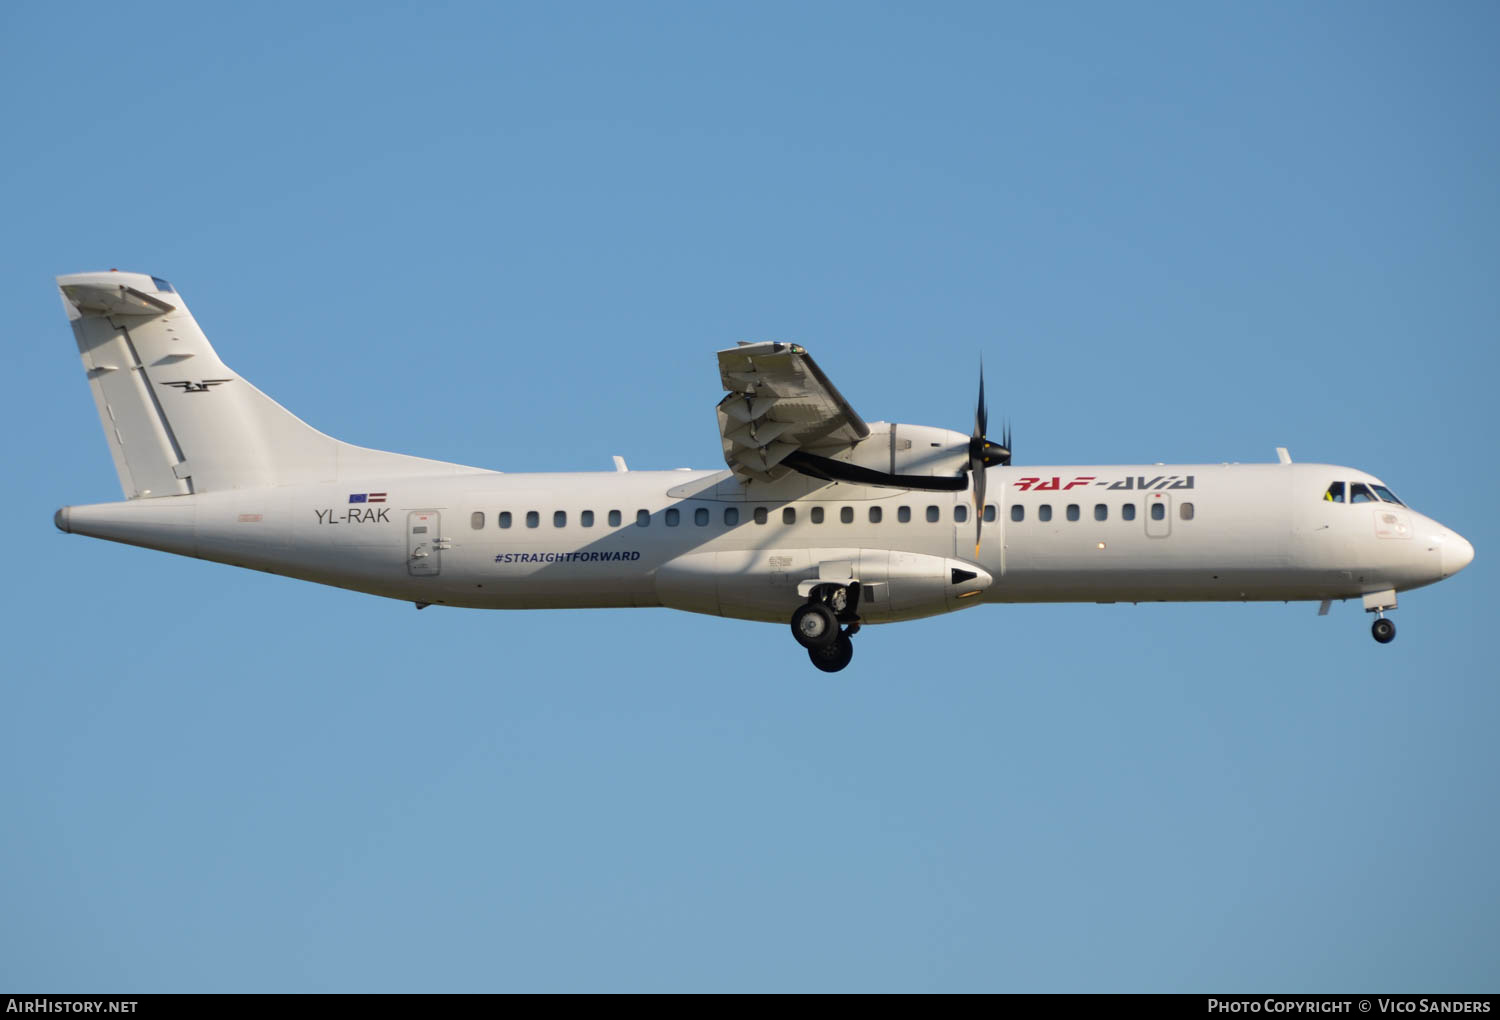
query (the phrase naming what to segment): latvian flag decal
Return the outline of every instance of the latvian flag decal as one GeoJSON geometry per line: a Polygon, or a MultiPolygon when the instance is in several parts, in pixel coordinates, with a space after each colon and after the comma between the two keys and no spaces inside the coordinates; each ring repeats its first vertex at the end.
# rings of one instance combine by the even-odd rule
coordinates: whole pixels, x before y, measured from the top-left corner
{"type": "Polygon", "coordinates": [[[366,493],[350,494],[348,501],[350,504],[373,503],[384,503],[386,500],[386,493],[382,492],[366,493]]]}

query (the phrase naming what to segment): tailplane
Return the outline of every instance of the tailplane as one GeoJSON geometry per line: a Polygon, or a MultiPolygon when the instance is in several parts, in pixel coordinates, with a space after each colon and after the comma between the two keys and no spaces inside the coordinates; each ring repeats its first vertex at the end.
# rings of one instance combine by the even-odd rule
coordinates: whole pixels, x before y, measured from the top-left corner
{"type": "Polygon", "coordinates": [[[334,482],[343,478],[468,473],[479,469],[351,446],[311,428],[222,363],[177,292],[164,280],[147,275],[111,271],[60,276],[57,281],[125,496],[129,499],[312,482],[334,482]]]}

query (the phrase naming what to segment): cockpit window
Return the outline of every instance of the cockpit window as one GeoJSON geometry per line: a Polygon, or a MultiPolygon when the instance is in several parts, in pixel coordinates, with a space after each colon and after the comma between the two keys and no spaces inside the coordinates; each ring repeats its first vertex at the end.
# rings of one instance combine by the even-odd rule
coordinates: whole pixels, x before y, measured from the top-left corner
{"type": "Polygon", "coordinates": [[[172,286],[166,281],[160,278],[152,277],[152,281],[156,286],[159,292],[170,293],[174,293],[172,286]]]}
{"type": "Polygon", "coordinates": [[[1341,481],[1336,481],[1331,483],[1323,498],[1327,501],[1342,503],[1345,501],[1345,483],[1341,481]]]}
{"type": "Polygon", "coordinates": [[[1373,502],[1377,501],[1375,496],[1365,484],[1361,483],[1352,483],[1350,490],[1350,503],[1358,503],[1373,502]]]}
{"type": "Polygon", "coordinates": [[[1404,506],[1405,504],[1400,500],[1385,486],[1376,484],[1371,486],[1380,499],[1384,501],[1404,506]]]}

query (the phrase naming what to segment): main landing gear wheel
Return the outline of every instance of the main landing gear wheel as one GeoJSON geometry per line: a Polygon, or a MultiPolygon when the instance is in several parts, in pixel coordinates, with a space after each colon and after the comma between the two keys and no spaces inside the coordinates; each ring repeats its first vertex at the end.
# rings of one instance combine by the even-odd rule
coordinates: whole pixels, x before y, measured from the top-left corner
{"type": "Polygon", "coordinates": [[[1396,630],[1394,623],[1383,617],[1375,619],[1371,629],[1374,639],[1381,644],[1389,643],[1394,639],[1396,630]]]}
{"type": "Polygon", "coordinates": [[[809,602],[799,607],[792,615],[791,628],[796,641],[810,651],[825,649],[835,644],[840,637],[839,624],[834,611],[823,602],[809,602]]]}
{"type": "Polygon", "coordinates": [[[808,647],[808,654],[812,664],[822,671],[831,673],[840,671],[849,665],[853,656],[853,644],[847,633],[839,633],[830,645],[823,647],[808,647]]]}

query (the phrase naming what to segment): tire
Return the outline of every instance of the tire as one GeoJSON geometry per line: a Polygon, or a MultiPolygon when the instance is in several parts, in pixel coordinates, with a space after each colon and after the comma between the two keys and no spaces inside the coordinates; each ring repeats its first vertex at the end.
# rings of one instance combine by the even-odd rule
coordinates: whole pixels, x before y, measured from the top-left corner
{"type": "Polygon", "coordinates": [[[795,639],[804,647],[809,649],[824,648],[834,644],[840,636],[839,627],[835,614],[826,604],[819,602],[811,602],[798,607],[791,618],[791,628],[795,639]]]}
{"type": "Polygon", "coordinates": [[[853,656],[853,643],[847,636],[841,633],[830,646],[819,648],[808,648],[809,660],[820,670],[831,673],[840,671],[849,665],[853,656]]]}
{"type": "Polygon", "coordinates": [[[1394,638],[1396,629],[1392,622],[1382,617],[1375,620],[1372,626],[1372,635],[1377,642],[1384,644],[1391,642],[1394,638]]]}

